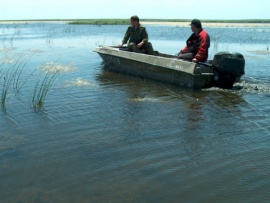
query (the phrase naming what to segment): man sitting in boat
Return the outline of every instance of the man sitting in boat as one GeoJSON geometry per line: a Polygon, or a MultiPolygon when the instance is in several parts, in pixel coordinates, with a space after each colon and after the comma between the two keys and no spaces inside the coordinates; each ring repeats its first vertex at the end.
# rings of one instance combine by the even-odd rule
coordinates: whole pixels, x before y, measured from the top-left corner
{"type": "Polygon", "coordinates": [[[206,62],[206,61],[208,57],[208,49],[210,46],[210,37],[208,34],[202,27],[200,20],[196,19],[193,19],[191,23],[191,29],[193,33],[188,39],[186,42],[186,47],[183,48],[178,55],[178,59],[181,59],[194,62],[206,62]]]}
{"type": "Polygon", "coordinates": [[[145,53],[150,55],[154,55],[154,51],[151,43],[149,42],[148,41],[148,34],[145,27],[144,26],[143,28],[139,22],[139,17],[135,15],[130,18],[131,22],[131,26],[129,26],[126,32],[121,45],[118,46],[121,47],[129,41],[128,46],[127,45],[128,50],[132,52],[143,53],[144,53],[145,50],[145,53]]]}

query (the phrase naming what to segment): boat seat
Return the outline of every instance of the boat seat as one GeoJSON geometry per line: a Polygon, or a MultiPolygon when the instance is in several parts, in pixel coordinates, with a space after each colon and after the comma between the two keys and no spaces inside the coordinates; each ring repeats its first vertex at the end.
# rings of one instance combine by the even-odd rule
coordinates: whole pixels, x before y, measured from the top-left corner
{"type": "MultiPolygon", "coordinates": [[[[142,50],[139,50],[135,53],[139,53],[146,54],[146,50],[144,49],[140,49],[142,50]]],[[[119,48],[119,50],[124,51],[129,51],[127,47],[123,47],[119,48]]]]}

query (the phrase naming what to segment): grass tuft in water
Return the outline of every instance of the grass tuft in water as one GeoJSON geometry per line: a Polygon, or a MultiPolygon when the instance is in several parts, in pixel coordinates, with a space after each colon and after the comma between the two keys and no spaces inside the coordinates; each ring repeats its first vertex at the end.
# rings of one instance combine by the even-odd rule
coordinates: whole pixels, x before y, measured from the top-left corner
{"type": "Polygon", "coordinates": [[[1,98],[0,102],[2,106],[5,106],[7,97],[10,91],[12,85],[15,95],[16,95],[27,81],[32,74],[31,74],[22,81],[21,78],[22,74],[24,74],[25,68],[27,64],[29,57],[22,54],[15,62],[13,65],[5,67],[5,71],[3,71],[4,67],[3,66],[3,62],[0,66],[1,69],[0,74],[0,79],[4,78],[3,79],[2,89],[1,94],[1,98]]]}
{"type": "Polygon", "coordinates": [[[5,106],[8,93],[11,85],[14,78],[14,74],[12,69],[11,71],[6,72],[5,76],[3,76],[3,83],[1,97],[1,105],[4,106],[5,106]]]}
{"type": "Polygon", "coordinates": [[[46,74],[41,74],[35,86],[35,88],[31,98],[31,106],[35,109],[39,109],[43,107],[46,96],[49,90],[52,86],[55,81],[56,80],[59,73],[59,70],[57,70],[53,73],[49,72],[44,73],[46,74]]]}
{"type": "Polygon", "coordinates": [[[23,56],[23,54],[16,62],[14,66],[14,74],[13,89],[15,93],[15,94],[19,92],[24,85],[33,74],[35,70],[30,74],[22,81],[21,78],[22,75],[25,75],[25,69],[28,61],[31,56],[25,55],[27,56],[23,56]]]}

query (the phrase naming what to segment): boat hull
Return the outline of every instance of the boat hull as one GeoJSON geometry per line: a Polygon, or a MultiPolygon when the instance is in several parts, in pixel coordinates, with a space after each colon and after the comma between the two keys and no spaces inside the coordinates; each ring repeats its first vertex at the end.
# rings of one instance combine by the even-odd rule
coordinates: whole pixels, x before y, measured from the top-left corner
{"type": "Polygon", "coordinates": [[[100,47],[93,50],[100,55],[104,63],[106,68],[113,71],[132,75],[164,82],[185,87],[197,89],[198,88],[210,87],[212,83],[213,79],[213,73],[211,68],[206,66],[201,66],[195,63],[183,61],[177,59],[170,55],[166,55],[166,57],[160,56],[154,56],[142,54],[131,52],[122,51],[118,49],[114,48],[100,47]]]}

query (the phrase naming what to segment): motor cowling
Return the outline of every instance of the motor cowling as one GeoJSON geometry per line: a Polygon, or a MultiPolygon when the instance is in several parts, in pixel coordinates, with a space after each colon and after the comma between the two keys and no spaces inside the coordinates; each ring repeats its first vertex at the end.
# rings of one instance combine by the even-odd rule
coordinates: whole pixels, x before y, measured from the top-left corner
{"type": "Polygon", "coordinates": [[[235,81],[239,81],[240,77],[245,74],[245,60],[242,54],[235,52],[236,53],[228,52],[220,52],[215,55],[212,63],[215,74],[215,80],[217,81],[218,85],[224,88],[232,88],[233,85],[235,81]]]}

